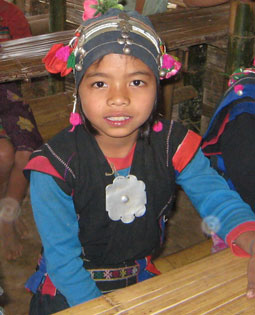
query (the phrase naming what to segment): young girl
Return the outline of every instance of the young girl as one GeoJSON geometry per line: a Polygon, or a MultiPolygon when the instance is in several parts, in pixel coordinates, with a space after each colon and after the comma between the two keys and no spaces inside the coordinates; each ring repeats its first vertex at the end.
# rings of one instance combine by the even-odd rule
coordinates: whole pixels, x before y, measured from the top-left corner
{"type": "MultiPolygon", "coordinates": [[[[31,180],[31,200],[35,219],[43,244],[43,254],[39,262],[38,271],[27,281],[27,287],[34,292],[30,307],[30,314],[50,314],[97,297],[105,293],[145,280],[159,273],[151,261],[152,256],[163,242],[164,224],[170,211],[176,184],[181,185],[205,220],[229,245],[236,254],[249,256],[255,248],[255,217],[249,206],[243,202],[237,193],[229,189],[227,183],[212,169],[200,149],[200,136],[177,123],[155,118],[160,77],[169,77],[179,69],[179,64],[162,50],[162,45],[148,18],[133,12],[123,12],[117,9],[111,9],[105,15],[85,21],[76,33],[76,37],[70,43],[71,47],[55,46],[45,58],[46,66],[51,71],[67,73],[66,64],[71,64],[75,55],[74,71],[79,108],[82,119],[79,125],[79,116],[74,112],[71,118],[73,128],[67,128],[35,152],[26,168],[31,180]],[[66,61],[63,57],[65,51],[73,52],[66,61]],[[210,218],[219,224],[210,224],[210,218]]],[[[255,281],[249,272],[250,286],[255,281]]],[[[251,259],[251,266],[255,268],[255,261],[251,259]]],[[[249,296],[253,296],[253,291],[249,289],[249,296]]]]}

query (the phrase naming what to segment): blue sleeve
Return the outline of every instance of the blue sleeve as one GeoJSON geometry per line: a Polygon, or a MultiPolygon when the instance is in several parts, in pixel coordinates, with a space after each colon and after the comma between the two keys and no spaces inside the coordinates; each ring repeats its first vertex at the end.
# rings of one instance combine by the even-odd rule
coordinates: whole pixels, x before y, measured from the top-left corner
{"type": "Polygon", "coordinates": [[[205,157],[200,148],[193,159],[179,175],[176,181],[177,184],[181,185],[194,206],[200,214],[202,218],[208,218],[207,223],[214,222],[213,225],[215,231],[221,238],[225,240],[227,235],[235,228],[239,225],[246,222],[255,221],[255,216],[249,205],[244,202],[236,191],[231,190],[224,178],[219,175],[210,165],[208,158],[205,157]]]}
{"type": "Polygon", "coordinates": [[[31,200],[35,221],[42,241],[47,268],[47,271],[54,285],[66,298],[70,307],[97,297],[101,295],[100,291],[96,286],[95,282],[91,277],[89,272],[84,269],[82,260],[80,257],[82,250],[78,235],[79,231],[78,222],[72,198],[61,190],[52,177],[46,174],[32,171],[30,179],[30,188],[31,200]]]}

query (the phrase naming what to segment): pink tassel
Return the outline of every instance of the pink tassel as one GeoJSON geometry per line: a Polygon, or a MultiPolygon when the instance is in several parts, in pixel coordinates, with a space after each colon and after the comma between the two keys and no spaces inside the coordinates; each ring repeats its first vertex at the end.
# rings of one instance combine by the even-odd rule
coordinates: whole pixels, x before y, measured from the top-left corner
{"type": "Polygon", "coordinates": [[[153,131],[158,132],[162,131],[163,127],[163,126],[162,122],[159,121],[155,123],[153,127],[153,131]]]}
{"type": "Polygon", "coordinates": [[[70,116],[69,122],[70,122],[73,127],[72,128],[69,132],[73,132],[75,128],[77,125],[81,125],[82,123],[82,121],[79,113],[74,113],[72,112],[70,116]]]}

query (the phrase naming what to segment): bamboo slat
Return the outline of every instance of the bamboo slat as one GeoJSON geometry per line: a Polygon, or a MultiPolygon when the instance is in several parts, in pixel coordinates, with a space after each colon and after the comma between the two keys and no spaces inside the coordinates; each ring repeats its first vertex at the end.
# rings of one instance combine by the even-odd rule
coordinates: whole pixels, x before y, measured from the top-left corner
{"type": "Polygon", "coordinates": [[[41,59],[45,56],[52,46],[54,44],[58,43],[62,43],[67,44],[73,35],[73,29],[68,31],[59,32],[34,36],[21,39],[13,40],[1,43],[0,54],[0,82],[3,82],[17,80],[29,80],[30,78],[44,76],[48,74],[41,59]]]}
{"type": "Polygon", "coordinates": [[[229,4],[223,4],[215,7],[183,10],[176,12],[167,12],[150,16],[151,21],[165,43],[168,50],[172,50],[183,47],[187,47],[204,43],[215,41],[223,37],[227,36],[229,25],[229,4]]]}
{"type": "Polygon", "coordinates": [[[247,281],[246,271],[247,267],[247,259],[243,259],[236,257],[228,249],[177,269],[171,270],[166,273],[143,282],[111,293],[91,301],[66,310],[58,313],[62,315],[73,314],[102,314],[106,315],[115,314],[193,314],[239,314],[242,312],[249,311],[244,314],[254,314],[255,308],[255,300],[248,300],[245,295],[246,291],[247,281]]]}
{"type": "Polygon", "coordinates": [[[67,22],[71,23],[75,25],[80,25],[82,21],[83,7],[83,1],[81,0],[66,0],[66,5],[67,11],[66,18],[67,22]]]}
{"type": "Polygon", "coordinates": [[[14,60],[18,58],[27,59],[38,57],[42,57],[48,52],[52,45],[58,43],[62,43],[67,44],[74,34],[74,30],[67,30],[69,31],[64,31],[53,33],[34,36],[24,38],[15,40],[12,40],[1,43],[0,58],[0,62],[7,60],[14,60]]]}
{"type": "Polygon", "coordinates": [[[177,5],[181,7],[186,7],[186,6],[183,1],[184,0],[170,0],[169,2],[177,5]]]}

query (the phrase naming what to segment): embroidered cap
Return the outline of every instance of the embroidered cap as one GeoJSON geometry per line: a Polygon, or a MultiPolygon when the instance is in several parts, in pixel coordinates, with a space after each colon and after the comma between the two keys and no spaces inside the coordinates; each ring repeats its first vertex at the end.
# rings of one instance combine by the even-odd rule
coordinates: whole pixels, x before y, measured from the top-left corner
{"type": "Polygon", "coordinates": [[[155,31],[148,17],[141,15],[135,11],[129,11],[125,12],[118,9],[110,9],[104,14],[98,17],[86,20],[77,30],[74,38],[72,38],[68,45],[58,44],[53,45],[51,49],[43,59],[46,69],[52,73],[60,73],[62,77],[74,70],[77,89],[85,72],[92,63],[106,55],[112,53],[130,55],[140,59],[151,68],[157,79],[157,80],[172,77],[181,69],[181,64],[177,58],[166,53],[166,49],[161,40],[155,31]]]}
{"type": "Polygon", "coordinates": [[[116,9],[111,9],[104,15],[85,21],[79,29],[80,34],[77,46],[74,51],[75,59],[75,74],[76,86],[78,87],[85,72],[92,63],[106,55],[112,53],[130,55],[140,59],[151,68],[158,80],[159,78],[161,52],[160,48],[161,42],[158,36],[154,30],[149,18],[141,15],[134,11],[126,12],[116,9]]]}
{"type": "MultiPolygon", "coordinates": [[[[52,73],[60,73],[62,77],[68,75],[73,69],[75,78],[76,92],[87,69],[96,61],[111,53],[129,55],[138,58],[148,66],[153,72],[157,80],[168,78],[175,75],[181,69],[181,64],[177,58],[166,53],[166,48],[155,31],[151,22],[148,17],[141,15],[135,11],[123,11],[119,9],[112,8],[102,15],[88,19],[76,30],[75,35],[66,47],[64,44],[55,44],[43,59],[46,69],[52,73]]],[[[82,122],[76,112],[76,101],[75,99],[73,112],[70,121],[74,127],[82,122]]],[[[101,0],[100,5],[106,5],[106,1],[101,0]]],[[[113,1],[116,6],[118,1],[113,1]]]]}

